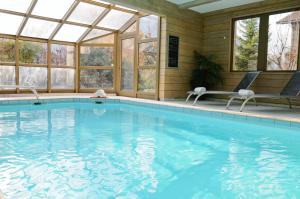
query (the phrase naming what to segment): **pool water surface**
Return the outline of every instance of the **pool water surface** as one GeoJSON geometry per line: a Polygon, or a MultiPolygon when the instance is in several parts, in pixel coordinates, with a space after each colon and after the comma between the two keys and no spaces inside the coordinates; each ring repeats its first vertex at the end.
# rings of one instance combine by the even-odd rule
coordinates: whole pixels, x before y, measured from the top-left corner
{"type": "Polygon", "coordinates": [[[28,105],[14,105],[0,106],[0,188],[7,199],[101,199],[112,198],[125,199],[146,198],[163,199],[178,199],[265,198],[300,198],[300,128],[282,127],[223,118],[209,117],[205,114],[193,114],[119,103],[106,103],[102,104],[86,103],[51,103],[38,106],[28,105]]]}

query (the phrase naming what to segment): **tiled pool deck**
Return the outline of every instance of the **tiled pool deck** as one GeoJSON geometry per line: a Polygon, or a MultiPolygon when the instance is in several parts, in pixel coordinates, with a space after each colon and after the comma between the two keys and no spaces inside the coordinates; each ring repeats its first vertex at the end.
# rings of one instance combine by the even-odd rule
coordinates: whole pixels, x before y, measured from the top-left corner
{"type": "MultiPolygon", "coordinates": [[[[93,94],[43,94],[40,96],[41,102],[60,102],[64,101],[73,102],[85,101],[94,100],[106,102],[117,103],[119,102],[129,104],[133,104],[147,106],[160,109],[177,110],[190,113],[197,114],[201,110],[201,114],[205,114],[213,116],[236,120],[258,121],[276,125],[281,126],[287,126],[300,128],[300,107],[295,107],[291,110],[286,106],[278,106],[262,105],[256,106],[251,104],[247,106],[244,112],[238,112],[240,104],[235,104],[231,106],[231,110],[225,110],[226,101],[201,101],[195,106],[192,105],[192,102],[186,103],[183,101],[157,101],[124,97],[115,96],[111,96],[106,99],[89,99],[93,94]]],[[[31,95],[0,95],[0,105],[6,104],[25,103],[31,103],[35,98],[31,95]]]]}

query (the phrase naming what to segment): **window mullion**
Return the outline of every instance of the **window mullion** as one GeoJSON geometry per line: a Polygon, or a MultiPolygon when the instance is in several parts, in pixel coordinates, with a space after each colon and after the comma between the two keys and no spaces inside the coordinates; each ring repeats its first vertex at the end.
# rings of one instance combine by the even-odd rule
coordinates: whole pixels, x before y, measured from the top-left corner
{"type": "Polygon", "coordinates": [[[268,34],[269,22],[269,18],[268,14],[263,14],[265,15],[261,15],[260,19],[259,38],[258,57],[258,62],[257,70],[260,71],[266,71],[267,69],[267,62],[268,44],[268,34]]]}

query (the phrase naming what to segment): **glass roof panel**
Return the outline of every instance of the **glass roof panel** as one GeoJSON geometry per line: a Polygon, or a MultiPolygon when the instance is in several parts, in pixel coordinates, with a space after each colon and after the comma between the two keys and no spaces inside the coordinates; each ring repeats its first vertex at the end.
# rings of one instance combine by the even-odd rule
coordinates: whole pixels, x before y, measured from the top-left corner
{"type": "Polygon", "coordinates": [[[76,7],[76,8],[73,12],[68,19],[68,21],[76,22],[81,23],[87,24],[91,25],[96,19],[96,18],[100,16],[101,14],[105,9],[105,8],[90,4],[82,2],[76,7]]]}
{"type": "Polygon", "coordinates": [[[59,19],[62,19],[63,17],[74,2],[74,0],[38,0],[37,4],[36,4],[32,13],[33,15],[37,15],[47,17],[59,19]]]}
{"type": "Polygon", "coordinates": [[[0,9],[9,10],[19,12],[25,13],[28,9],[31,3],[31,0],[0,0],[0,9]]]}
{"type": "Polygon", "coordinates": [[[88,40],[92,38],[98,37],[103,35],[111,33],[110,31],[95,29],[93,29],[85,38],[84,40],[88,40]]]}
{"type": "Polygon", "coordinates": [[[108,28],[115,29],[119,29],[128,21],[135,15],[128,13],[126,13],[121,11],[115,10],[111,10],[98,25],[98,26],[108,28]]]}
{"type": "Polygon", "coordinates": [[[87,29],[87,28],[79,26],[72,25],[66,24],[64,24],[58,32],[54,38],[54,40],[67,41],[72,42],[76,42],[83,34],[87,29]]]}
{"type": "Polygon", "coordinates": [[[40,38],[45,38],[45,39],[49,38],[51,34],[54,30],[58,24],[59,23],[54,22],[37,19],[31,18],[29,18],[21,34],[23,36],[33,37],[40,38]]]}
{"type": "Polygon", "coordinates": [[[7,34],[11,34],[15,35],[17,32],[23,19],[23,17],[19,16],[12,15],[3,13],[0,13],[0,33],[7,34]]]}

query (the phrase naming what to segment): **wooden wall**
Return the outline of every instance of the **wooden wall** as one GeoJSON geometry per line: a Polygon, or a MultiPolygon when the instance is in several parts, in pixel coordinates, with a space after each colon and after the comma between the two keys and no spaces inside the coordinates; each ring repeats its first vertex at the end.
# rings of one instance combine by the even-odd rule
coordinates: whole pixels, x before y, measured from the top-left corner
{"type": "MultiPolygon", "coordinates": [[[[242,77],[243,77],[244,73],[240,72],[230,72],[230,66],[231,24],[231,19],[234,18],[244,16],[269,12],[296,7],[300,6],[300,0],[266,0],[266,1],[258,3],[243,6],[233,9],[229,9],[204,15],[203,24],[203,45],[202,52],[207,55],[212,54],[218,57],[217,58],[216,61],[222,65],[225,71],[223,75],[225,79],[222,89],[230,90],[234,88],[242,77]]],[[[282,88],[290,78],[291,73],[287,72],[263,72],[257,80],[253,87],[254,90],[259,93],[276,93],[280,92],[282,88]]]]}
{"type": "Polygon", "coordinates": [[[193,51],[196,50],[200,51],[202,46],[202,18],[200,14],[192,11],[180,9],[177,6],[166,1],[150,0],[145,1],[139,0],[129,0],[125,1],[121,0],[110,0],[110,2],[119,4],[125,6],[161,16],[162,17],[161,24],[161,44],[160,63],[159,98],[162,100],[172,98],[181,98],[186,96],[186,91],[190,89],[190,82],[192,71],[195,66],[193,56],[193,51]],[[167,38],[169,34],[181,37],[180,38],[179,67],[178,69],[168,68],[167,63],[167,38]]]}

